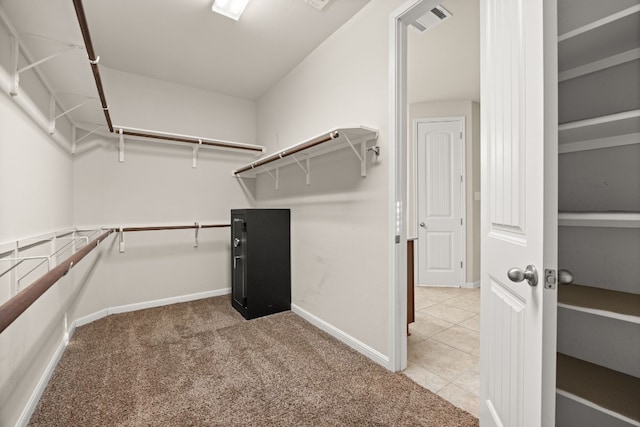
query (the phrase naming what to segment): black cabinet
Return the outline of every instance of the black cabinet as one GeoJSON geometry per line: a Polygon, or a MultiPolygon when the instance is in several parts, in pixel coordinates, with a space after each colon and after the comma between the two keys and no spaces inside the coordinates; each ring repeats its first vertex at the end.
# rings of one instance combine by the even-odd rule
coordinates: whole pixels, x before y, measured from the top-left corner
{"type": "Polygon", "coordinates": [[[290,209],[240,209],[231,211],[231,230],[232,304],[246,319],[250,319],[290,309],[291,293],[290,244],[290,209]]]}

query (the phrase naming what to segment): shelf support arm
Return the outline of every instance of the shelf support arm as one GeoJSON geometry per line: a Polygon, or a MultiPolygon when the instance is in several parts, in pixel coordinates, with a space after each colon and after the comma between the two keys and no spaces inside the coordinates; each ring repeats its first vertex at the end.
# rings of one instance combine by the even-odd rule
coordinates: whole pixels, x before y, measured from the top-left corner
{"type": "Polygon", "coordinates": [[[81,137],[76,139],[77,127],[75,126],[72,127],[72,154],[76,154],[75,153],[77,146],[77,144],[91,135],[95,133],[105,126],[103,125],[97,125],[97,127],[88,132],[81,137]]]}
{"type": "Polygon", "coordinates": [[[65,48],[46,57],[36,61],[21,68],[18,68],[19,58],[19,40],[15,37],[11,37],[11,55],[13,75],[12,83],[12,87],[10,92],[12,96],[18,96],[19,80],[19,76],[20,74],[54,58],[72,50],[83,49],[83,47],[78,45],[69,45],[65,48]]]}
{"type": "Polygon", "coordinates": [[[366,142],[362,142],[360,148],[360,154],[346,133],[342,134],[349,145],[360,161],[361,163],[361,176],[366,178],[366,142]]]}
{"type": "Polygon", "coordinates": [[[295,155],[290,155],[306,175],[306,185],[310,185],[310,159],[308,156],[306,159],[306,168],[302,165],[295,155]]]}
{"type": "Polygon", "coordinates": [[[274,179],[275,183],[275,188],[277,192],[279,189],[279,168],[275,168],[275,176],[264,166],[262,166],[262,167],[266,173],[267,173],[274,179]]]}

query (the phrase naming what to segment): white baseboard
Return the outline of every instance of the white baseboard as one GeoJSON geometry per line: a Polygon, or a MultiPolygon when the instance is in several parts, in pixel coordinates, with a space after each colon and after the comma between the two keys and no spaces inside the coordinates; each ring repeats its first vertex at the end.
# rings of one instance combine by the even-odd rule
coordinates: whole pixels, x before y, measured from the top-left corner
{"type": "Polygon", "coordinates": [[[53,356],[49,362],[36,387],[30,397],[16,424],[16,427],[22,427],[27,426],[30,419],[33,414],[42,395],[56,367],[77,327],[85,325],[112,314],[128,312],[178,303],[218,296],[226,295],[231,293],[231,288],[224,288],[216,290],[161,299],[150,301],[107,308],[75,320],[69,327],[67,332],[63,336],[53,356]]]}
{"type": "Polygon", "coordinates": [[[291,310],[296,314],[315,326],[331,335],[332,336],[370,359],[386,368],[389,368],[389,357],[381,353],[332,325],[294,304],[291,304],[291,310]]]}
{"type": "Polygon", "coordinates": [[[92,314],[85,316],[74,321],[73,328],[85,325],[112,314],[124,313],[134,311],[178,303],[219,296],[226,295],[231,293],[231,288],[224,288],[216,290],[197,293],[143,302],[117,306],[104,309],[92,314]]]}
{"type": "Polygon", "coordinates": [[[473,282],[468,282],[462,285],[461,287],[464,288],[479,288],[480,286],[480,281],[477,281],[473,282]]]}
{"type": "Polygon", "coordinates": [[[16,427],[20,427],[27,426],[30,419],[33,414],[48,383],[52,375],[68,344],[67,334],[66,333],[56,349],[53,356],[47,365],[28,401],[17,422],[16,423],[16,427]]]}

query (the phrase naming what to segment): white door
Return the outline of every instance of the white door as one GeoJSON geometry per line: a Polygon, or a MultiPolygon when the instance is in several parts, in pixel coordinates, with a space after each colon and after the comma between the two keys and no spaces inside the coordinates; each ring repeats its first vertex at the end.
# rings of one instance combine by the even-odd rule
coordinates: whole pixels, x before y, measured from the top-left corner
{"type": "MultiPolygon", "coordinates": [[[[481,386],[480,421],[482,426],[553,426],[555,415],[555,365],[556,289],[545,289],[545,268],[555,271],[557,263],[557,82],[555,0],[481,0],[481,159],[482,169],[481,246],[481,386]],[[525,281],[515,282],[508,277],[508,269],[517,268],[524,272],[528,264],[536,267],[538,276],[537,283],[525,281]]],[[[518,271],[513,271],[511,277],[518,279],[518,271]]]]}
{"type": "Polygon", "coordinates": [[[464,124],[462,118],[440,120],[421,120],[417,122],[417,170],[418,182],[417,186],[418,196],[418,285],[460,286],[464,283],[463,268],[464,255],[462,248],[464,231],[461,205],[464,184],[462,163],[463,155],[463,134],[464,124]]]}

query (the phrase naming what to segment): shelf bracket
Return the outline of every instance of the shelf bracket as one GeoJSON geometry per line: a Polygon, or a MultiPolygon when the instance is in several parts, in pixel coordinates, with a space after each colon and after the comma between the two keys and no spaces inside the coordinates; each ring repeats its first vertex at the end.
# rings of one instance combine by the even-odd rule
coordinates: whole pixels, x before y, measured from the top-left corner
{"type": "Polygon", "coordinates": [[[198,145],[196,145],[193,147],[192,154],[192,168],[197,168],[197,158],[199,149],[202,144],[202,139],[198,139],[198,145]]]}
{"type": "Polygon", "coordinates": [[[360,154],[352,142],[346,134],[347,133],[342,133],[342,134],[349,145],[360,161],[361,163],[361,176],[366,178],[366,141],[361,143],[360,150],[360,154]]]}
{"type": "Polygon", "coordinates": [[[19,58],[19,40],[15,37],[11,37],[11,55],[13,75],[12,86],[10,92],[12,96],[18,96],[19,80],[19,76],[20,74],[54,58],[72,50],[83,49],[83,47],[78,45],[69,45],[65,48],[46,57],[36,61],[21,68],[18,68],[19,58]]]}
{"type": "Polygon", "coordinates": [[[124,253],[125,251],[125,243],[123,227],[121,226],[120,225],[119,232],[119,251],[120,253],[124,253]]]}
{"type": "Polygon", "coordinates": [[[118,131],[119,137],[119,162],[122,163],[124,162],[124,140],[123,129],[119,129],[118,131]]]}
{"type": "Polygon", "coordinates": [[[90,131],[89,131],[79,138],[76,138],[77,131],[77,127],[76,126],[72,126],[72,154],[76,154],[75,153],[77,146],[77,144],[91,135],[95,133],[105,126],[103,125],[96,125],[98,126],[90,131]]]}
{"type": "Polygon", "coordinates": [[[279,169],[277,166],[275,169],[275,177],[266,167],[262,166],[262,167],[266,173],[267,173],[274,179],[275,183],[275,188],[277,192],[279,189],[279,169]]]}
{"type": "Polygon", "coordinates": [[[89,98],[77,105],[55,116],[56,99],[52,94],[50,102],[50,124],[49,133],[53,135],[55,131],[55,123],[58,118],[62,117],[79,108],[83,106],[96,98],[89,98]]]}
{"type": "Polygon", "coordinates": [[[295,155],[290,155],[306,175],[306,185],[310,185],[310,159],[308,156],[306,159],[306,168],[302,165],[295,155]]]}

